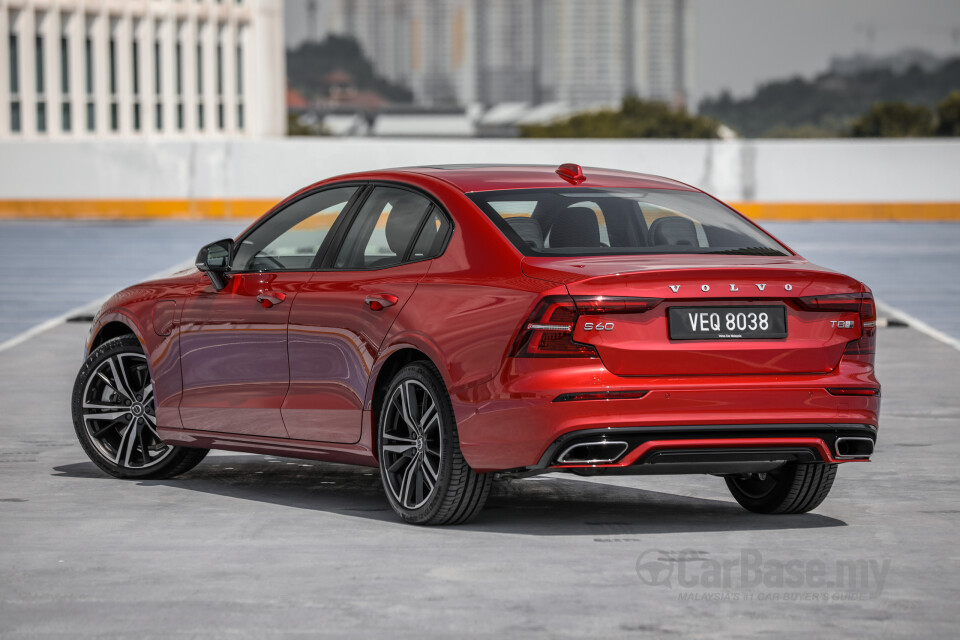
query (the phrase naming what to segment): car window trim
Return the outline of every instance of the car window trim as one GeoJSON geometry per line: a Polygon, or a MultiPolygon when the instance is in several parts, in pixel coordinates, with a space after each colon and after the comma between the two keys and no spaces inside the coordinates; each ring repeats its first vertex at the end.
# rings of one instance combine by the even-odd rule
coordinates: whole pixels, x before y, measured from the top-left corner
{"type": "Polygon", "coordinates": [[[356,269],[348,269],[338,268],[334,265],[342,250],[347,237],[357,222],[360,215],[373,193],[379,185],[375,183],[368,183],[364,196],[351,213],[350,219],[346,221],[342,230],[337,239],[336,248],[332,249],[322,262],[324,271],[351,271],[356,269]]]}
{"type": "MultiPolygon", "coordinates": [[[[434,196],[424,189],[403,182],[380,180],[366,183],[368,187],[361,202],[357,203],[350,212],[351,216],[349,221],[345,221],[343,231],[339,235],[335,246],[331,244],[320,268],[311,270],[318,272],[365,272],[380,271],[435,259],[442,256],[446,250],[455,227],[453,218],[434,196]],[[448,221],[448,229],[437,254],[417,260],[404,260],[397,264],[387,266],[356,268],[336,268],[333,264],[347,235],[356,217],[374,189],[379,186],[392,187],[412,192],[422,196],[431,204],[427,214],[435,210],[448,221]]],[[[423,224],[429,215],[421,222],[421,226],[407,250],[406,255],[410,252],[421,232],[423,224]]]]}
{"type": "Polygon", "coordinates": [[[412,262],[410,259],[418,241],[428,221],[436,208],[432,201],[430,201],[430,205],[423,216],[416,230],[412,236],[409,244],[401,258],[400,264],[406,264],[412,262]]]}
{"type": "MultiPolygon", "coordinates": [[[[327,184],[302,194],[297,197],[277,204],[257,222],[235,239],[235,247],[239,247],[240,243],[270,219],[303,199],[327,190],[354,186],[358,188],[349,201],[324,240],[309,269],[289,270],[285,269],[229,271],[229,274],[239,275],[263,273],[305,273],[324,272],[377,271],[435,259],[442,256],[446,251],[456,226],[453,218],[436,197],[423,188],[398,181],[379,180],[377,181],[349,181],[327,184]],[[408,260],[392,266],[343,269],[332,267],[332,263],[340,249],[347,233],[357,215],[376,186],[385,186],[403,189],[423,196],[433,205],[429,211],[436,211],[446,219],[448,226],[445,236],[435,255],[417,260],[408,260]]],[[[235,255],[230,255],[231,264],[235,255]]],[[[414,239],[414,244],[419,234],[414,239]]]]}
{"type": "Polygon", "coordinates": [[[322,243],[309,268],[305,269],[236,270],[231,269],[228,274],[285,273],[306,273],[316,270],[317,258],[324,254],[332,238],[345,223],[345,219],[352,214],[360,195],[367,191],[368,183],[355,181],[333,184],[327,184],[279,203],[258,221],[235,239],[234,251],[230,256],[231,265],[237,249],[243,241],[274,217],[305,199],[326,191],[341,188],[354,187],[358,188],[350,198],[322,243]]]}
{"type": "MultiPolygon", "coordinates": [[[[330,243],[325,242],[312,265],[311,271],[326,271],[328,264],[333,262],[338,254],[347,234],[352,227],[356,219],[375,187],[372,183],[364,183],[350,207],[342,218],[342,223],[337,225],[336,230],[332,229],[328,236],[330,243]]],[[[341,219],[337,219],[339,224],[341,219]]]]}

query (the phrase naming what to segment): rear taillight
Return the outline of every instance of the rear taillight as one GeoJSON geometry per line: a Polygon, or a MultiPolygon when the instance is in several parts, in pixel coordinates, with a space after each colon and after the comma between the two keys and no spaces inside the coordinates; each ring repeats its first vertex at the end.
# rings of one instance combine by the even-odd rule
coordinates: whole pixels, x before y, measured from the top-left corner
{"type": "Polygon", "coordinates": [[[845,349],[844,353],[854,355],[866,355],[873,356],[876,351],[876,307],[872,294],[868,293],[863,293],[859,312],[862,329],[860,339],[848,343],[845,349]]]}
{"type": "Polygon", "coordinates": [[[548,296],[541,300],[525,322],[515,342],[510,355],[520,357],[596,357],[597,353],[592,346],[574,342],[572,336],[578,316],[576,307],[572,298],[568,296],[548,296]]]}
{"type": "Polygon", "coordinates": [[[614,297],[596,296],[598,297],[574,296],[574,301],[579,313],[583,315],[630,313],[638,313],[652,309],[660,303],[663,299],[646,298],[614,297]]]}
{"type": "Polygon", "coordinates": [[[809,311],[838,312],[858,312],[860,319],[861,331],[860,339],[849,342],[844,351],[844,355],[874,355],[876,348],[876,307],[872,293],[868,293],[815,296],[797,298],[796,303],[802,308],[809,311]]]}
{"type": "Polygon", "coordinates": [[[548,296],[541,300],[524,323],[514,343],[510,355],[514,357],[598,357],[596,350],[592,345],[575,342],[572,337],[579,315],[591,315],[637,313],[651,309],[660,303],[661,299],[631,298],[614,298],[599,296],[548,296]]]}

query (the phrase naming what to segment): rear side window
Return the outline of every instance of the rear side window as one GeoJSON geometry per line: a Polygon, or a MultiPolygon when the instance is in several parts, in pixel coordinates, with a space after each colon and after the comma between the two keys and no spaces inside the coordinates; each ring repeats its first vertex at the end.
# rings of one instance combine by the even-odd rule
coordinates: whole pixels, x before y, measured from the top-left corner
{"type": "Polygon", "coordinates": [[[444,243],[450,230],[450,224],[446,217],[434,206],[430,211],[410,254],[410,262],[439,256],[442,251],[444,243]]]}
{"type": "Polygon", "coordinates": [[[489,216],[520,251],[527,255],[592,255],[718,253],[757,255],[790,255],[789,251],[764,232],[709,196],[698,192],[660,189],[638,190],[613,190],[580,188],[496,191],[469,194],[472,200],[489,216]]]}
{"type": "Polygon", "coordinates": [[[434,257],[439,250],[449,224],[446,219],[427,198],[411,191],[392,187],[376,187],[370,194],[352,223],[335,260],[334,267],[338,269],[379,269],[398,265],[404,262],[434,257]]]}

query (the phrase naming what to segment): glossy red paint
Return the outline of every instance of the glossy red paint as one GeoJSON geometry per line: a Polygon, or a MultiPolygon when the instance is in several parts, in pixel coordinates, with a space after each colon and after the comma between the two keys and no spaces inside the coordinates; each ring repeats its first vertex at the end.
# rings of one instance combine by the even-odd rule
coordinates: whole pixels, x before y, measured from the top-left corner
{"type": "Polygon", "coordinates": [[[194,268],[166,278],[138,284],[114,295],[102,306],[91,326],[86,346],[86,354],[105,338],[124,333],[135,335],[141,343],[148,358],[155,390],[156,414],[158,423],[177,428],[181,427],[179,408],[182,391],[182,379],[180,369],[179,313],[183,301],[203,278],[194,268]],[[162,313],[155,316],[153,310],[157,301],[176,301],[176,310],[172,319],[162,313]]]}
{"type": "Polygon", "coordinates": [[[360,439],[362,412],[371,369],[376,361],[385,337],[429,268],[429,263],[424,261],[379,271],[350,271],[314,273],[299,294],[290,319],[288,338],[290,358],[290,387],[283,405],[283,418],[290,438],[324,442],[355,443],[360,439]],[[370,296],[390,296],[397,301],[392,305],[375,309],[365,302],[370,296]]]}
{"type": "Polygon", "coordinates": [[[687,376],[618,376],[608,371],[600,359],[533,359],[511,358],[497,378],[453,397],[459,414],[467,415],[461,421],[461,445],[468,460],[478,469],[511,469],[532,465],[557,438],[580,430],[602,428],[628,428],[682,425],[765,424],[819,424],[854,423],[875,425],[880,399],[874,396],[840,397],[831,395],[824,386],[831,380],[844,380],[837,386],[852,386],[874,380],[872,369],[845,362],[830,374],[687,376]],[[649,391],[642,399],[553,403],[557,395],[593,389],[628,391],[639,388],[649,391]],[[511,447],[495,446],[509,440],[511,447]]]}
{"type": "Polygon", "coordinates": [[[586,180],[581,167],[579,165],[567,163],[560,166],[556,171],[557,174],[572,184],[580,184],[586,180]]]}
{"type": "MultiPolygon", "coordinates": [[[[398,170],[414,180],[422,176],[443,180],[464,193],[506,189],[570,187],[570,181],[558,173],[557,167],[520,165],[453,165],[444,167],[418,167],[398,170]]],[[[576,179],[580,186],[600,188],[651,188],[696,191],[693,187],[674,180],[662,177],[608,169],[582,168],[576,179]]]]}
{"type": "Polygon", "coordinates": [[[290,383],[290,366],[287,344],[287,329],[291,309],[304,282],[302,273],[246,273],[233,276],[225,290],[217,291],[205,279],[198,282],[195,289],[184,300],[180,324],[181,364],[183,387],[180,409],[182,423],[201,430],[279,437],[288,436],[280,411],[290,383]],[[285,296],[280,303],[266,306],[259,300],[266,291],[285,296]]]}
{"type": "MultiPolygon", "coordinates": [[[[442,256],[395,267],[362,271],[314,270],[233,274],[226,289],[216,292],[207,277],[193,270],[129,288],[108,300],[95,320],[88,349],[121,326],[140,338],[154,376],[159,430],[165,441],[177,444],[374,465],[378,391],[393,358],[415,353],[434,364],[451,395],[464,457],[478,471],[533,469],[557,438],[585,429],[658,427],[676,425],[877,425],[879,396],[833,394],[827,389],[878,388],[871,355],[844,351],[863,331],[858,313],[813,311],[796,303],[797,297],[870,293],[861,282],[809,263],[800,256],[670,255],[588,257],[524,257],[465,194],[475,191],[571,187],[554,167],[490,167],[412,168],[354,174],[325,180],[298,192],[265,215],[277,214],[303,194],[342,183],[402,185],[427,195],[447,213],[454,228],[442,256]],[[525,320],[544,296],[603,296],[663,299],[661,304],[641,313],[579,315],[571,338],[596,349],[596,357],[528,358],[508,356],[525,320]],[[666,315],[670,305],[714,306],[734,300],[741,306],[785,305],[791,329],[789,342],[767,341],[712,342],[669,340],[666,315]],[[642,398],[553,402],[562,393],[648,390],[642,398]],[[615,321],[618,332],[588,332],[586,322],[615,321]],[[828,321],[852,321],[854,326],[832,327],[828,321]]],[[[582,187],[696,190],[663,177],[584,168],[582,187]]],[[[789,437],[743,440],[747,446],[772,447],[806,443],[819,449],[825,460],[838,462],[827,447],[792,433],[789,437]]],[[[710,439],[683,440],[684,447],[716,447],[710,439]]],[[[640,458],[637,448],[623,460],[640,458]]]]}
{"type": "MultiPolygon", "coordinates": [[[[642,270],[589,277],[567,284],[571,295],[665,297],[700,307],[714,307],[735,300],[746,307],[785,303],[791,328],[788,351],[783,348],[786,340],[712,343],[667,341],[667,303],[647,312],[605,318],[617,322],[617,333],[584,332],[581,324],[573,336],[575,340],[596,345],[606,367],[617,375],[674,375],[829,372],[836,367],[847,343],[860,335],[859,323],[849,329],[838,329],[823,321],[823,313],[802,310],[793,300],[808,291],[843,293],[862,291],[862,285],[846,277],[817,267],[806,269],[789,258],[785,264],[766,258],[759,266],[751,263],[755,258],[741,256],[735,265],[698,264],[696,269],[649,265],[642,270]]],[[[845,312],[830,318],[839,320],[857,320],[857,312],[845,312]]]]}

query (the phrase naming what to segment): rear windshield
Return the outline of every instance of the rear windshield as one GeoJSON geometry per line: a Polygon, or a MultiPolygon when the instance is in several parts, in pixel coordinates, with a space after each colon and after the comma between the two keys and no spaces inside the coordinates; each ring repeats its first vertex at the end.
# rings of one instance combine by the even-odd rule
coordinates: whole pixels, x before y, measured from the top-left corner
{"type": "Polygon", "coordinates": [[[726,206],[699,192],[659,189],[638,190],[569,188],[480,192],[467,194],[495,223],[519,250],[527,255],[564,255],[581,256],[635,254],[679,254],[702,253],[757,255],[791,255],[787,249],[726,206]]]}

